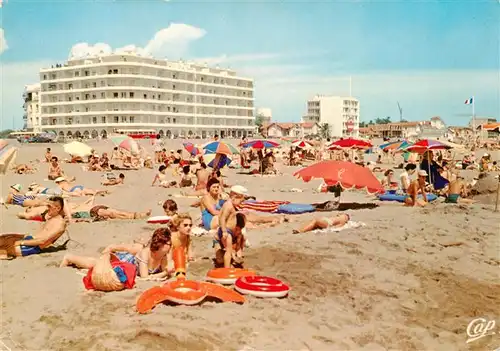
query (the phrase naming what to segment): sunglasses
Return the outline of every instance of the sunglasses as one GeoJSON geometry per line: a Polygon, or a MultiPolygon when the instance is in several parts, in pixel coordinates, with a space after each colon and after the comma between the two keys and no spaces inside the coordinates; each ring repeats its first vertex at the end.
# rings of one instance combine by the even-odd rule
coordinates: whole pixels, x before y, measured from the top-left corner
{"type": "Polygon", "coordinates": [[[188,227],[192,227],[192,224],[182,224],[184,225],[182,226],[187,228],[188,227]]]}

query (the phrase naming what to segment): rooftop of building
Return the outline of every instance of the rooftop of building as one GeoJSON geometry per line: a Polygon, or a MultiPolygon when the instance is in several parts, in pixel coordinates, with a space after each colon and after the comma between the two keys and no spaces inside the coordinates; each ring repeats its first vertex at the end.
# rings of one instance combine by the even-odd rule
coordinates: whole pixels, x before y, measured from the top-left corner
{"type": "Polygon", "coordinates": [[[60,64],[56,64],[52,67],[48,68],[42,68],[41,71],[48,71],[70,69],[80,66],[104,63],[129,62],[136,63],[140,63],[159,66],[176,70],[188,71],[206,74],[225,75],[225,76],[248,80],[254,80],[249,78],[244,78],[237,76],[235,71],[227,68],[221,68],[217,66],[213,67],[209,67],[207,63],[191,61],[160,59],[144,56],[134,53],[123,52],[123,53],[100,54],[100,55],[89,56],[82,58],[70,58],[64,63],[60,64]]]}
{"type": "Polygon", "coordinates": [[[40,91],[41,87],[40,83],[37,83],[33,84],[29,84],[25,86],[25,92],[33,92],[40,91]]]}
{"type": "Polygon", "coordinates": [[[314,97],[309,100],[310,101],[319,101],[323,99],[335,98],[345,100],[355,101],[359,102],[359,100],[353,97],[342,96],[330,95],[315,95],[314,97]]]}

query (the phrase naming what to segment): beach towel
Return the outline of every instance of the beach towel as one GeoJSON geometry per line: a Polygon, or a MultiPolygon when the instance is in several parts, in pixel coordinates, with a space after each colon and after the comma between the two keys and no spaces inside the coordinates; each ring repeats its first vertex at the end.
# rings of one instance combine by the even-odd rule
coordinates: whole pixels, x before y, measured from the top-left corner
{"type": "Polygon", "coordinates": [[[289,204],[289,202],[285,201],[247,201],[243,203],[236,209],[241,210],[252,210],[261,212],[265,212],[269,213],[276,212],[281,205],[285,204],[289,204]]]}
{"type": "Polygon", "coordinates": [[[324,233],[335,232],[339,232],[346,229],[353,229],[363,227],[367,226],[366,225],[366,224],[362,222],[348,221],[344,226],[340,227],[331,227],[324,229],[320,229],[312,231],[314,233],[324,233]]]}

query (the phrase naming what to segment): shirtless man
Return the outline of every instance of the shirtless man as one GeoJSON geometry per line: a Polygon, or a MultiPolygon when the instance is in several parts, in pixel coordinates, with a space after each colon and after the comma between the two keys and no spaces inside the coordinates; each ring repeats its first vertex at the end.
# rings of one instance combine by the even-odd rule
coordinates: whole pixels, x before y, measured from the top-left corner
{"type": "Polygon", "coordinates": [[[125,175],[122,173],[120,173],[118,177],[118,178],[104,180],[101,184],[104,186],[112,186],[117,185],[124,184],[125,175]]]}
{"type": "MultiPolygon", "coordinates": [[[[27,256],[41,253],[43,249],[48,247],[54,243],[66,231],[67,223],[64,217],[64,201],[62,197],[55,196],[49,199],[48,203],[48,209],[46,215],[46,222],[42,223],[40,230],[33,235],[27,235],[21,240],[16,241],[14,245],[15,253],[15,257],[27,256]]],[[[6,259],[7,257],[4,249],[0,248],[0,259],[6,259]]]]}
{"type": "Polygon", "coordinates": [[[447,197],[445,203],[466,204],[471,204],[477,202],[475,201],[464,197],[468,196],[467,185],[464,183],[463,178],[458,177],[457,179],[449,183],[447,197]]]}
{"type": "Polygon", "coordinates": [[[108,190],[101,190],[85,189],[82,185],[71,186],[68,180],[64,177],[59,177],[53,181],[55,182],[61,190],[70,196],[76,197],[87,196],[91,195],[91,196],[108,194],[108,190]]]}
{"type": "Polygon", "coordinates": [[[427,195],[425,189],[426,183],[426,179],[428,175],[425,170],[419,170],[418,173],[418,178],[410,183],[410,185],[407,190],[408,195],[405,200],[405,206],[419,206],[423,207],[428,203],[427,199],[427,195]],[[422,199],[416,199],[420,189],[422,195],[422,199]]]}
{"type": "Polygon", "coordinates": [[[206,190],[207,185],[210,174],[205,163],[201,161],[200,165],[200,169],[196,170],[197,183],[195,187],[196,192],[197,191],[202,190],[206,190]]]}
{"type": "Polygon", "coordinates": [[[64,172],[62,171],[61,167],[58,162],[58,158],[54,156],[52,158],[51,156],[50,162],[48,178],[49,180],[53,180],[59,177],[60,177],[64,176],[64,172]]]}
{"type": "Polygon", "coordinates": [[[47,163],[51,162],[53,156],[51,150],[51,148],[47,148],[46,151],[45,156],[45,160],[47,163]]]}
{"type": "MultiPolygon", "coordinates": [[[[231,210],[229,215],[217,232],[214,238],[215,260],[215,265],[218,267],[222,266],[225,268],[231,268],[232,266],[241,267],[243,260],[243,249],[245,245],[245,238],[242,232],[246,224],[246,217],[241,213],[231,212],[231,210]]],[[[239,198],[234,195],[231,200],[237,202],[239,198]]]]}

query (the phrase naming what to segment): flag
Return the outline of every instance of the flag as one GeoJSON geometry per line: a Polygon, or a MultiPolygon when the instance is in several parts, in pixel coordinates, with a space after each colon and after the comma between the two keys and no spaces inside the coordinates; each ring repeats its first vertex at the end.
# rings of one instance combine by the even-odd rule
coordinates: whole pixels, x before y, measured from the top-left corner
{"type": "Polygon", "coordinates": [[[473,103],[473,98],[468,98],[470,99],[465,100],[464,104],[468,105],[472,105],[473,103]]]}

